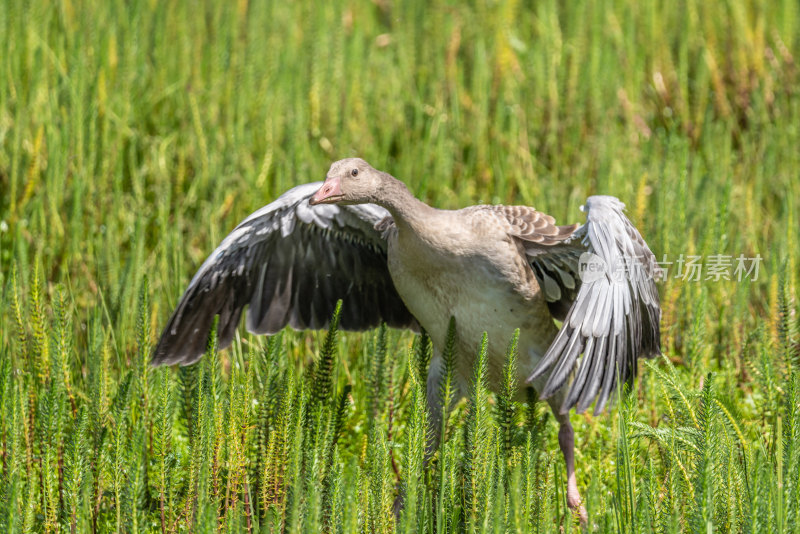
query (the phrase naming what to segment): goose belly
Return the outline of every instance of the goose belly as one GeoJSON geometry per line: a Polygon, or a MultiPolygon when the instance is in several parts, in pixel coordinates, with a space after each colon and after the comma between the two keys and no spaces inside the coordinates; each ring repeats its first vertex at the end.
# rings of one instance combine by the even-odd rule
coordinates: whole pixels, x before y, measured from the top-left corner
{"type": "Polygon", "coordinates": [[[508,346],[516,329],[520,328],[518,371],[518,378],[525,379],[543,355],[556,333],[556,329],[548,309],[537,287],[522,291],[491,265],[481,261],[448,263],[439,260],[435,265],[426,266],[418,262],[413,265],[390,258],[390,270],[399,294],[411,312],[430,335],[435,346],[440,350],[445,346],[450,316],[454,317],[456,322],[456,372],[463,383],[469,383],[473,374],[474,362],[479,350],[483,332],[487,333],[488,379],[494,389],[500,384],[508,346]]]}

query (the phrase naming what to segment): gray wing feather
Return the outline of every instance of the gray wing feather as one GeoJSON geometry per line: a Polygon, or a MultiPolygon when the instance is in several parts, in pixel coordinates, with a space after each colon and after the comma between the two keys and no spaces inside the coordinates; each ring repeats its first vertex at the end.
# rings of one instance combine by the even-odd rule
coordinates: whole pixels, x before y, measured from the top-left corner
{"type": "Polygon", "coordinates": [[[564,320],[571,306],[576,299],[581,282],[577,276],[579,259],[584,248],[571,245],[569,246],[558,246],[556,251],[552,248],[538,248],[532,256],[530,246],[526,251],[529,255],[529,262],[543,292],[551,314],[560,321],[564,320]]]}
{"type": "MultiPolygon", "coordinates": [[[[551,372],[540,396],[546,399],[564,386],[572,374],[572,380],[561,408],[563,413],[575,406],[580,414],[596,401],[594,413],[602,412],[618,380],[626,381],[635,377],[638,357],[652,357],[660,353],[660,305],[655,280],[659,272],[654,256],[637,230],[624,214],[624,204],[614,197],[594,195],[586,201],[587,222],[575,231],[572,237],[563,243],[540,249],[529,255],[534,272],[538,270],[551,276],[562,292],[569,280],[560,276],[547,262],[568,267],[574,283],[574,299],[566,314],[560,331],[528,380],[532,380],[551,372]],[[582,266],[575,263],[576,249],[586,252],[580,259],[580,263],[589,262],[602,269],[598,272],[578,278],[582,266]]],[[[545,295],[548,301],[556,295],[563,301],[563,296],[555,293],[544,281],[545,295]]]]}
{"type": "Polygon", "coordinates": [[[203,355],[215,316],[219,316],[218,329],[219,347],[224,348],[232,342],[244,308],[248,307],[246,324],[248,331],[257,334],[273,334],[288,325],[296,329],[317,329],[326,328],[338,300],[343,300],[340,328],[347,330],[365,330],[386,322],[389,326],[416,328],[416,322],[398,295],[388,271],[386,241],[375,225],[390,215],[385,209],[373,204],[353,206],[324,205],[310,206],[308,200],[322,183],[310,183],[293,188],[273,202],[250,215],[235,228],[206,260],[192,279],[162,334],[153,356],[152,364],[194,363],[203,355]]]}

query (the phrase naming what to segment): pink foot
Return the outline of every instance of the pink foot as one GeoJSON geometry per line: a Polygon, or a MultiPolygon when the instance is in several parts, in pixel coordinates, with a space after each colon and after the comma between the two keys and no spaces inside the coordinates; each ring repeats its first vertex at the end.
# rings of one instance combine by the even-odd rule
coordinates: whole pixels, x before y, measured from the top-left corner
{"type": "Polygon", "coordinates": [[[588,522],[588,517],[585,508],[582,504],[582,500],[577,490],[577,487],[568,487],[567,494],[567,504],[570,509],[579,519],[581,527],[586,527],[588,522]]]}

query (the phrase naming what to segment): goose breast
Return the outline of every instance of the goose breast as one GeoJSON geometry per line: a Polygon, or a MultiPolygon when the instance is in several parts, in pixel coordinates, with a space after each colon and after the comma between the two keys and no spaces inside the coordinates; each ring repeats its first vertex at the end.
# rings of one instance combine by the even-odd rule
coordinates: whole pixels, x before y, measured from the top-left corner
{"type": "Polygon", "coordinates": [[[409,310],[430,335],[435,347],[444,347],[450,316],[456,319],[457,374],[468,383],[483,332],[488,334],[489,381],[499,383],[507,348],[515,329],[520,328],[519,359],[519,378],[526,377],[545,352],[557,331],[533,273],[518,250],[518,245],[502,228],[494,227],[481,218],[455,212],[440,211],[425,221],[425,231],[401,227],[388,238],[388,268],[398,292],[409,310]]]}

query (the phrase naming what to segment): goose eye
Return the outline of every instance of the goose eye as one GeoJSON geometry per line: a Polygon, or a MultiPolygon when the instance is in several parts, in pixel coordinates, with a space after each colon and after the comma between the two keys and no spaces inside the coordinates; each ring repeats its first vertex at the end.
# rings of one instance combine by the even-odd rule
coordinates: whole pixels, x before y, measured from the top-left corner
{"type": "Polygon", "coordinates": [[[351,170],[351,175],[354,177],[358,175],[358,170],[359,169],[355,168],[351,170]]]}

